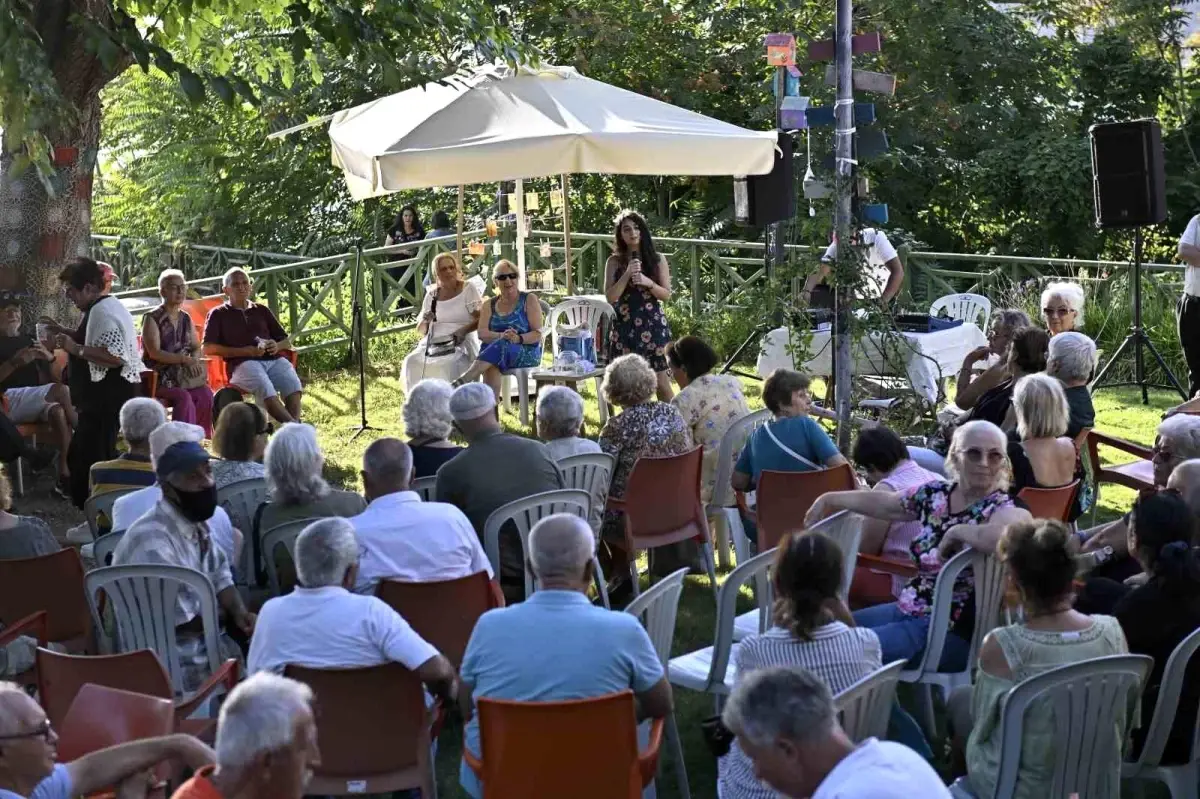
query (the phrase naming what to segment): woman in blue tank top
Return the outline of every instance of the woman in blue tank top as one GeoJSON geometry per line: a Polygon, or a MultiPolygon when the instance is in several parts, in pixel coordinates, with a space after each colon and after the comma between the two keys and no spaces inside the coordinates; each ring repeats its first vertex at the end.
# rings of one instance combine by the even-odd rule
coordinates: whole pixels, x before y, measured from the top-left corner
{"type": "Polygon", "coordinates": [[[542,309],[536,295],[518,290],[518,269],[509,261],[505,259],[497,262],[492,273],[497,287],[497,296],[485,301],[480,311],[478,333],[483,346],[476,361],[466,373],[455,382],[456,386],[476,379],[481,376],[499,398],[502,373],[521,368],[533,368],[540,364],[542,356],[542,309]]]}

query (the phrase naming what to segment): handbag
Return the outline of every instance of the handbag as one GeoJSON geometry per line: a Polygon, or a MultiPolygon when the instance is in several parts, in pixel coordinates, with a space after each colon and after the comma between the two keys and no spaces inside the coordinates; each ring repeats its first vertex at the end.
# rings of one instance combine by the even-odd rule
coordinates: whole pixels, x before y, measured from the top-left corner
{"type": "Polygon", "coordinates": [[[178,364],[178,383],[180,388],[187,389],[199,388],[208,385],[208,372],[207,363],[201,362],[197,364],[178,364]]]}

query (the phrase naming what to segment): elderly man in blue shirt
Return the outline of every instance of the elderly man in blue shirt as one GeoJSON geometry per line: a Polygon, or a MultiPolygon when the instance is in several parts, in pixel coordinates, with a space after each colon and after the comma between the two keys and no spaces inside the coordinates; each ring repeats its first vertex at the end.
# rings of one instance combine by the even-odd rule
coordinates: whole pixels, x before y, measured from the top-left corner
{"type": "MultiPolygon", "coordinates": [[[[672,692],[648,634],[635,616],[594,606],[585,594],[592,583],[592,561],[596,538],[587,522],[573,515],[557,514],[542,520],[531,531],[529,542],[529,566],[538,580],[539,590],[519,605],[489,611],[481,616],[469,641],[460,671],[462,687],[458,696],[466,719],[465,747],[478,757],[481,752],[479,729],[474,714],[474,699],[481,698],[534,702],[582,699],[602,696],[629,689],[635,693],[640,718],[662,718],[672,711],[672,692]]],[[[482,796],[482,786],[464,760],[459,777],[464,790],[477,799],[482,796]]]]}

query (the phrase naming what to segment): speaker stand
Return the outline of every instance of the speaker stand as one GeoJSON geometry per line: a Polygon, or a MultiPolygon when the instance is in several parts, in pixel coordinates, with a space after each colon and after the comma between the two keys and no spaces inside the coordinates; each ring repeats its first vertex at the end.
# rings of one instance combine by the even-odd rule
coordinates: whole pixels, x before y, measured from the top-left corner
{"type": "Polygon", "coordinates": [[[1133,301],[1133,323],[1129,333],[1107,364],[1103,367],[1089,386],[1089,390],[1093,392],[1099,388],[1134,385],[1141,387],[1143,405],[1149,405],[1148,388],[1174,388],[1186,402],[1189,398],[1176,377],[1144,330],[1142,323],[1141,287],[1142,249],[1143,242],[1142,227],[1138,226],[1134,228],[1133,301]],[[1105,383],[1105,378],[1114,365],[1128,352],[1132,352],[1134,359],[1134,377],[1133,382],[1105,383]],[[1146,379],[1143,346],[1149,351],[1170,382],[1169,386],[1149,384],[1146,379]]]}

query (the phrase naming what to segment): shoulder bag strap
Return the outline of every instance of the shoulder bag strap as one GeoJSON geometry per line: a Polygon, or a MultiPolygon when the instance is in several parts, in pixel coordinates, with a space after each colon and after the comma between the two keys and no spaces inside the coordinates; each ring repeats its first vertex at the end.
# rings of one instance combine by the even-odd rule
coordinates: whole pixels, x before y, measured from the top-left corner
{"type": "Polygon", "coordinates": [[[769,423],[762,426],[763,428],[772,441],[783,451],[790,456],[814,470],[820,470],[822,467],[801,455],[783,443],[772,431],[769,423]]]}

